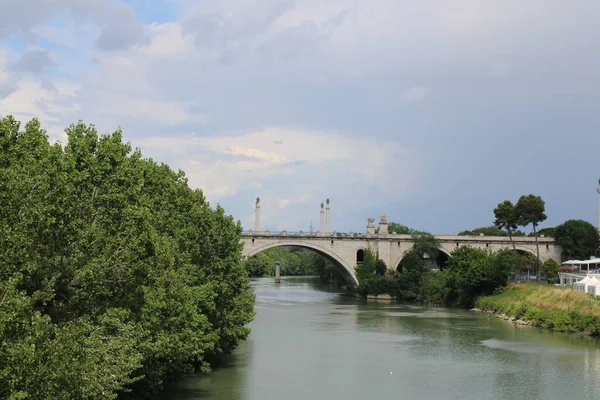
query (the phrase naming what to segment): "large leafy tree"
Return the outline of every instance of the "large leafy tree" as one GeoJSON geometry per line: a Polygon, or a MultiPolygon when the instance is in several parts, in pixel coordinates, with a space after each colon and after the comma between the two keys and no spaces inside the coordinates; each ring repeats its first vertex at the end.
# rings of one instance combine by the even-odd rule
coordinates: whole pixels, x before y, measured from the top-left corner
{"type": "Polygon", "coordinates": [[[513,250],[517,250],[513,238],[513,233],[517,230],[519,219],[517,213],[516,208],[509,199],[503,202],[498,204],[498,205],[494,210],[495,219],[494,222],[495,227],[501,230],[505,230],[507,232],[513,248],[513,250]]]}
{"type": "Polygon", "coordinates": [[[27,123],[23,130],[12,117],[0,119],[0,393],[0,397],[48,399],[61,398],[109,398],[130,396],[126,390],[142,395],[160,388],[164,381],[192,372],[197,366],[207,370],[209,359],[230,351],[250,333],[246,325],[252,320],[254,299],[241,258],[240,226],[221,207],[211,208],[201,191],[189,188],[184,174],[142,158],[141,153],[122,141],[121,131],[99,136],[94,127],[79,123],[66,129],[68,140],[64,147],[51,144],[37,120],[27,123]]]}
{"type": "Polygon", "coordinates": [[[498,287],[506,284],[511,272],[514,267],[512,263],[508,262],[512,256],[507,253],[507,257],[497,258],[495,254],[483,249],[476,249],[466,246],[462,246],[452,251],[452,256],[449,260],[447,269],[444,273],[445,283],[447,287],[446,301],[462,307],[471,307],[474,303],[476,296],[491,294],[498,287]]]}
{"type": "Polygon", "coordinates": [[[421,231],[414,231],[411,236],[414,244],[412,250],[421,255],[427,254],[430,258],[434,260],[438,257],[439,253],[440,243],[436,237],[430,233],[421,231]]]}
{"type": "Polygon", "coordinates": [[[556,227],[555,233],[556,243],[562,247],[563,251],[563,257],[574,258],[587,259],[598,251],[600,244],[600,240],[598,230],[592,224],[587,221],[581,220],[568,220],[556,227]]]}
{"type": "MultiPolygon", "coordinates": [[[[410,235],[417,230],[415,230],[405,225],[395,222],[389,222],[388,225],[388,232],[391,234],[406,234],[410,235]]],[[[375,231],[377,233],[379,232],[379,228],[376,228],[375,231]]]]}
{"type": "Polygon", "coordinates": [[[536,232],[536,229],[539,223],[547,219],[545,212],[545,201],[539,196],[530,194],[521,196],[515,205],[515,209],[518,225],[523,226],[532,225],[536,244],[536,281],[539,281],[539,273],[540,269],[539,260],[539,249],[538,236],[536,232]]]}
{"type": "Polygon", "coordinates": [[[405,225],[398,223],[394,222],[390,222],[388,225],[388,232],[394,234],[412,234],[415,230],[405,225]]]}

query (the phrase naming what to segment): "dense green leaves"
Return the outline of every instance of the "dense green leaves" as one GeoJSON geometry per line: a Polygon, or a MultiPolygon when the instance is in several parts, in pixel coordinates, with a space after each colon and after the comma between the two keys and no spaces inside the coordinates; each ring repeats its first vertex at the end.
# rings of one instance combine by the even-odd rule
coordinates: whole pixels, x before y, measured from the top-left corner
{"type": "Polygon", "coordinates": [[[247,258],[244,263],[249,276],[254,277],[271,276],[275,276],[275,262],[280,261],[280,272],[282,276],[318,275],[324,283],[339,279],[343,279],[340,271],[331,261],[324,256],[312,250],[294,246],[283,246],[269,249],[247,258]]]}
{"type": "Polygon", "coordinates": [[[541,272],[546,278],[549,283],[554,283],[558,281],[559,275],[560,266],[557,262],[552,259],[547,259],[543,264],[541,268],[541,272]]]}
{"type": "MultiPolygon", "coordinates": [[[[538,230],[537,233],[537,235],[541,237],[542,235],[546,237],[555,237],[556,235],[556,227],[546,227],[548,228],[543,228],[538,230]]],[[[534,233],[533,232],[528,235],[528,236],[533,237],[534,235],[534,233]]]]}
{"type": "Polygon", "coordinates": [[[0,397],[25,397],[45,399],[114,397],[128,388],[140,395],[155,390],[166,380],[192,371],[197,367],[208,369],[207,360],[232,350],[248,333],[247,323],[253,318],[253,297],[241,259],[240,226],[219,207],[212,210],[200,191],[189,189],[184,174],[142,158],[141,154],[122,141],[121,132],[99,136],[93,127],[79,123],[67,129],[68,142],[64,148],[48,143],[47,136],[36,120],[32,121],[20,132],[18,122],[8,116],[0,122],[0,299],[5,292],[1,313],[0,397]]]}
{"type": "Polygon", "coordinates": [[[507,233],[511,241],[514,251],[515,245],[512,238],[513,234],[517,229],[519,220],[519,216],[516,208],[509,199],[499,204],[494,210],[495,219],[494,222],[495,227],[501,230],[506,230],[507,233]]]}
{"type": "Polygon", "coordinates": [[[398,223],[394,222],[390,222],[388,225],[388,232],[392,234],[412,234],[415,230],[405,225],[398,223]]]}
{"type": "Polygon", "coordinates": [[[358,264],[355,269],[357,278],[359,282],[359,285],[363,286],[367,284],[368,280],[374,277],[376,273],[376,269],[377,265],[378,255],[370,249],[366,248],[368,249],[364,249],[364,257],[363,262],[358,264]]]}
{"type": "Polygon", "coordinates": [[[555,234],[557,244],[563,247],[563,256],[572,259],[586,259],[596,254],[600,246],[600,239],[598,231],[591,223],[583,220],[569,220],[556,227],[555,234]]]}

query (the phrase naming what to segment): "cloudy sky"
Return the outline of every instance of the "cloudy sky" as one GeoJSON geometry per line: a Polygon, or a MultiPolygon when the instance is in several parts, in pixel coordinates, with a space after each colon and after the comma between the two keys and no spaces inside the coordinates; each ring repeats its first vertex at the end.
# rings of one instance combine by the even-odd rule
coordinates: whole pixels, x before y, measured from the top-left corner
{"type": "Polygon", "coordinates": [[[37,116],[54,139],[64,140],[63,128],[81,119],[105,133],[122,127],[126,139],[149,156],[186,172],[192,186],[202,188],[212,204],[220,203],[247,228],[253,228],[253,202],[258,195],[262,200],[262,228],[308,231],[310,222],[318,229],[320,202],[332,198],[332,230],[364,232],[367,219],[386,212],[389,220],[436,233],[451,233],[491,224],[495,205],[506,199],[516,201],[521,194],[535,193],[545,199],[548,219],[542,226],[553,226],[573,217],[597,223],[597,183],[600,167],[600,0],[327,0],[0,0],[0,116],[12,114],[24,122],[37,116]]]}

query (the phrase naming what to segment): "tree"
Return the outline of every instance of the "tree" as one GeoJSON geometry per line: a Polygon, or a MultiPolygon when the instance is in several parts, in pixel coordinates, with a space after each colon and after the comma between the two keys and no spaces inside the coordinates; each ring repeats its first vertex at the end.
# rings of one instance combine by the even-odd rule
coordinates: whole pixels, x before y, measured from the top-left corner
{"type": "Polygon", "coordinates": [[[263,252],[258,254],[257,254],[250,257],[245,260],[245,266],[249,276],[252,277],[260,277],[264,276],[267,271],[269,267],[270,260],[268,256],[263,252]]]}
{"type": "Polygon", "coordinates": [[[521,272],[524,267],[525,261],[525,257],[518,252],[513,250],[502,250],[496,253],[496,258],[495,262],[501,269],[509,271],[513,274],[516,282],[521,272]]]}
{"type": "Polygon", "coordinates": [[[541,269],[541,273],[545,276],[547,280],[550,284],[554,283],[558,281],[558,274],[560,269],[560,265],[552,259],[547,259],[543,264],[541,269]]]}
{"type": "Polygon", "coordinates": [[[376,268],[376,264],[378,259],[378,255],[368,248],[364,250],[364,257],[363,262],[356,266],[356,275],[360,286],[366,285],[367,281],[372,278],[375,274],[376,268]]]}
{"type": "MultiPolygon", "coordinates": [[[[416,231],[415,230],[405,225],[399,223],[393,222],[389,222],[388,225],[388,233],[393,234],[411,234],[416,231]]],[[[379,233],[379,228],[375,228],[375,233],[379,233]]]]}
{"type": "Polygon", "coordinates": [[[449,260],[447,270],[444,274],[447,282],[451,289],[450,297],[455,299],[455,304],[462,307],[472,307],[476,296],[492,294],[496,288],[506,284],[513,266],[504,262],[498,262],[496,256],[489,251],[481,249],[477,249],[466,246],[462,246],[452,251],[452,256],[449,260]]]}
{"type": "Polygon", "coordinates": [[[49,144],[46,133],[35,119],[23,128],[11,117],[0,119],[0,344],[0,397],[48,399],[63,398],[115,398],[132,389],[139,397],[160,389],[163,382],[192,372],[196,369],[209,370],[208,360],[232,351],[249,333],[248,323],[253,319],[254,298],[242,260],[241,226],[219,206],[211,208],[201,191],[189,188],[184,173],[143,158],[140,151],[123,142],[121,131],[99,136],[94,127],[79,123],[66,129],[68,141],[64,147],[49,144]]]}
{"type": "Polygon", "coordinates": [[[412,229],[402,224],[394,222],[390,222],[388,225],[388,232],[394,234],[411,234],[415,231],[412,229]]]}
{"type": "Polygon", "coordinates": [[[600,245],[600,238],[597,229],[590,223],[583,220],[568,220],[556,227],[555,235],[556,243],[562,247],[563,251],[563,257],[567,257],[573,259],[589,259],[590,256],[595,255],[600,245]]]}
{"type": "MultiPolygon", "coordinates": [[[[538,229],[537,235],[541,237],[543,235],[546,237],[555,237],[556,233],[556,227],[547,227],[539,230],[538,229]]],[[[532,237],[535,236],[531,232],[528,236],[532,237]]]]}
{"type": "Polygon", "coordinates": [[[478,236],[482,234],[486,236],[505,236],[508,234],[495,226],[491,226],[489,227],[484,227],[476,228],[472,230],[468,230],[460,232],[456,235],[461,236],[478,236]]]}
{"type": "Polygon", "coordinates": [[[513,240],[513,232],[517,230],[518,224],[518,216],[516,211],[516,207],[508,199],[503,202],[498,204],[498,205],[494,210],[495,219],[494,224],[498,229],[507,231],[510,240],[514,251],[517,249],[513,240]]]}
{"type": "Polygon", "coordinates": [[[520,197],[515,207],[518,225],[525,226],[532,224],[535,237],[536,247],[536,281],[539,282],[539,272],[540,268],[539,261],[539,248],[538,237],[536,233],[536,228],[539,223],[547,219],[545,212],[545,203],[541,197],[531,194],[527,195],[524,195],[520,197]]]}
{"type": "Polygon", "coordinates": [[[411,236],[414,244],[412,249],[422,257],[425,254],[429,255],[430,258],[434,260],[438,257],[440,244],[439,240],[433,235],[427,232],[419,231],[414,231],[411,236]]]}
{"type": "Polygon", "coordinates": [[[378,259],[375,264],[375,271],[376,275],[380,276],[384,276],[386,274],[387,270],[387,266],[383,260],[379,259],[378,259]]]}

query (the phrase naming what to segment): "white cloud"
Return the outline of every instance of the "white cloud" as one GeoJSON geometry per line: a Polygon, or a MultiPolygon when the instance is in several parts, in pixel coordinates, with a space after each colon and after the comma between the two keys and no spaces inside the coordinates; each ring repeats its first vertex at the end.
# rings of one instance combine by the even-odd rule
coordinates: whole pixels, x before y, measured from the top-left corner
{"type": "MultiPolygon", "coordinates": [[[[511,8],[501,1],[444,0],[433,2],[406,0],[227,0],[207,2],[172,0],[181,6],[174,22],[146,24],[132,11],[152,8],[131,2],[122,7],[120,0],[56,0],[25,2],[10,1],[10,13],[0,14],[0,37],[15,36],[52,54],[53,68],[38,68],[35,77],[15,68],[25,49],[0,50],[0,114],[13,114],[23,121],[37,116],[54,137],[59,137],[64,127],[80,119],[96,124],[100,133],[122,127],[126,138],[155,158],[186,170],[193,185],[203,188],[211,199],[244,202],[260,193],[270,205],[264,204],[264,214],[294,225],[300,208],[331,195],[352,207],[390,202],[412,188],[427,186],[431,198],[476,170],[494,177],[496,168],[446,168],[484,157],[520,129],[519,111],[543,124],[543,113],[551,109],[555,118],[579,115],[569,123],[551,123],[549,128],[568,130],[593,129],[600,89],[595,78],[600,61],[594,50],[600,1],[532,0],[511,8]],[[498,140],[472,141],[483,134],[498,140]],[[473,143],[488,149],[473,152],[473,143]],[[181,132],[197,132],[185,137],[181,132]]],[[[547,138],[534,143],[552,144],[547,138]]],[[[594,143],[591,137],[579,142],[594,143]]]]}
{"type": "Polygon", "coordinates": [[[338,198],[347,197],[357,200],[368,197],[371,190],[376,189],[377,193],[400,195],[411,189],[418,174],[417,157],[397,144],[369,140],[368,137],[355,137],[329,132],[279,127],[271,127],[259,131],[233,136],[205,137],[153,137],[140,140],[139,145],[147,155],[169,160],[173,166],[185,170],[192,186],[202,188],[210,200],[216,200],[235,195],[243,191],[263,192],[276,199],[276,204],[281,208],[314,200],[318,194],[325,195],[335,190],[338,198]],[[400,172],[403,178],[400,182],[395,179],[400,172]],[[267,184],[276,181],[276,185],[267,184]]]}

